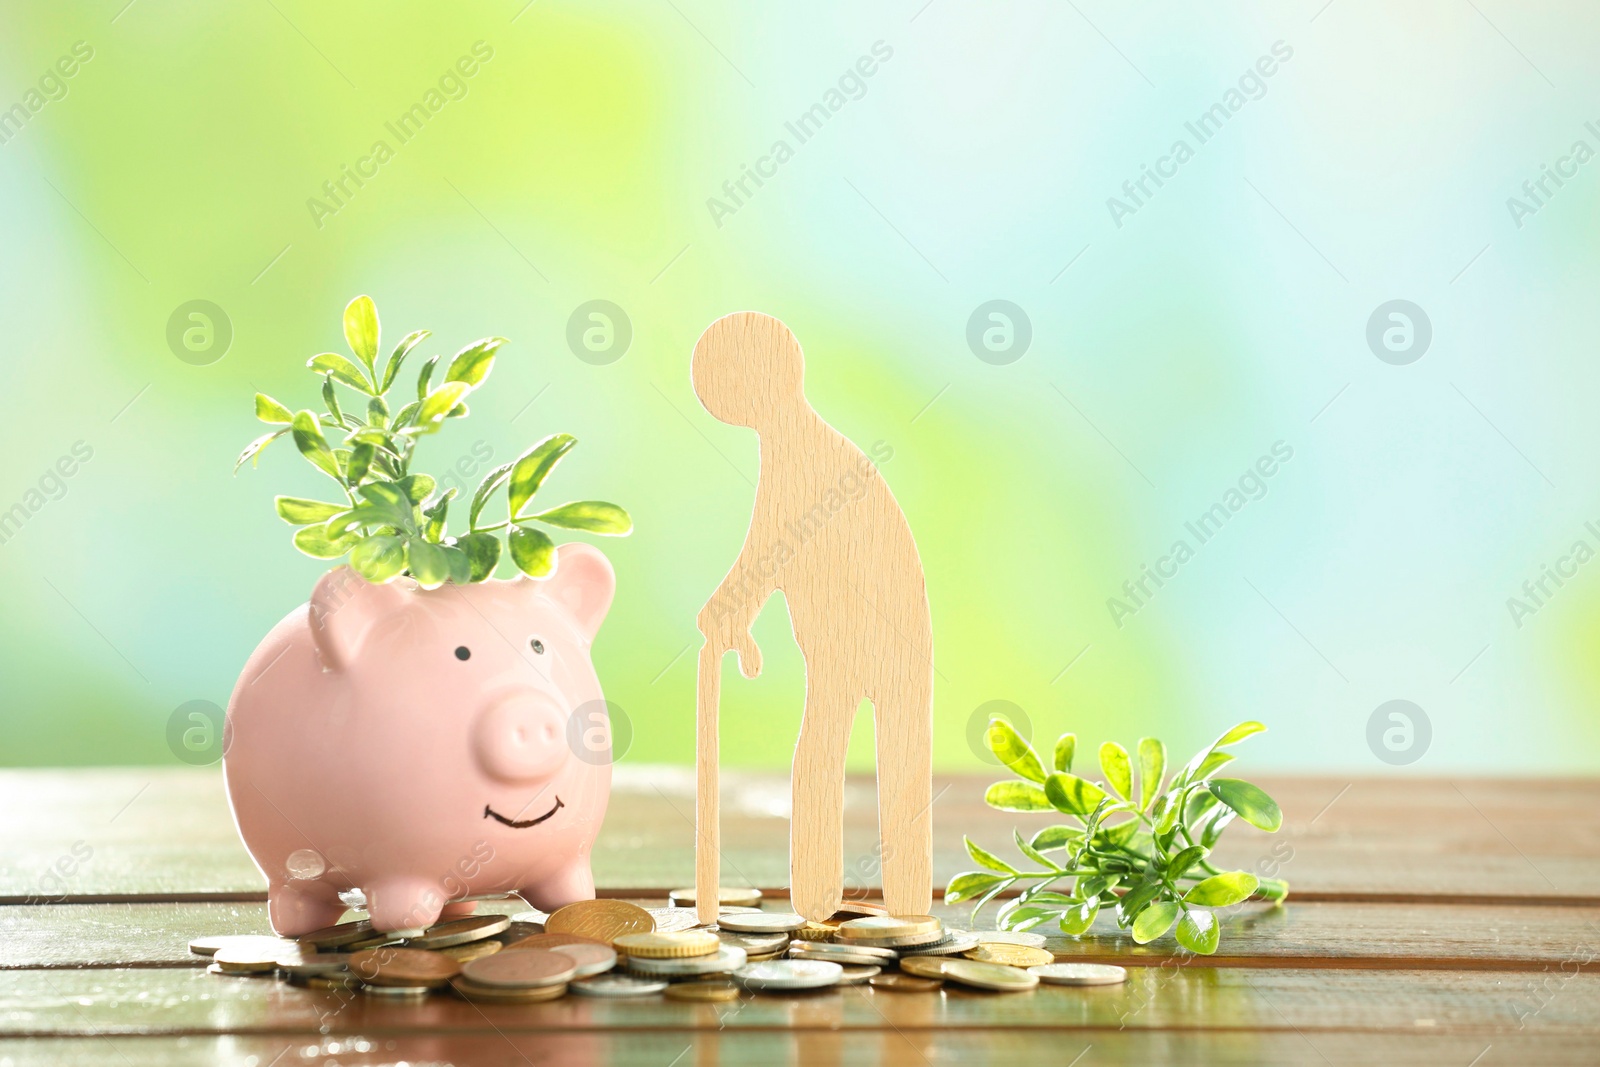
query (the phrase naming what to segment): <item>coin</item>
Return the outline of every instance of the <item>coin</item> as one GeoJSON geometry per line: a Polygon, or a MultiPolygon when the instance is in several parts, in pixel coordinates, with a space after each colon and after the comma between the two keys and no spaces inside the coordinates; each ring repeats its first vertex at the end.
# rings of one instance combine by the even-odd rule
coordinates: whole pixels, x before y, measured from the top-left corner
{"type": "Polygon", "coordinates": [[[509,915],[510,920],[513,924],[520,923],[536,924],[542,927],[549,918],[549,914],[538,909],[530,909],[509,915]]]}
{"type": "Polygon", "coordinates": [[[988,942],[980,944],[964,954],[966,959],[1021,968],[1027,968],[1052,963],[1055,955],[1046,949],[1005,943],[988,942]]]}
{"type": "MultiPolygon", "coordinates": [[[[718,887],[718,906],[734,905],[753,906],[763,898],[760,889],[735,887],[718,887]]],[[[696,906],[697,897],[695,887],[675,889],[669,893],[669,904],[674,907],[685,908],[692,908],[696,906]]]]}
{"type": "Polygon", "coordinates": [[[349,953],[321,953],[308,951],[281,956],[276,962],[276,967],[280,972],[300,978],[321,977],[348,974],[349,953]]]}
{"type": "Polygon", "coordinates": [[[886,906],[880,903],[868,901],[844,901],[840,905],[832,917],[841,921],[856,917],[863,917],[889,914],[886,906]]]}
{"type": "Polygon", "coordinates": [[[930,992],[938,990],[943,984],[941,979],[920,977],[914,975],[899,973],[884,973],[871,978],[869,984],[875,989],[900,992],[930,992]]]}
{"type": "Polygon", "coordinates": [[[943,979],[945,970],[951,961],[945,957],[935,956],[902,957],[899,962],[900,971],[914,976],[932,979],[943,979]]]}
{"type": "Polygon", "coordinates": [[[843,965],[841,969],[841,976],[837,984],[842,985],[855,985],[864,984],[881,973],[882,967],[875,965],[843,965]]]}
{"type": "Polygon", "coordinates": [[[838,984],[844,970],[839,964],[827,961],[784,959],[745,965],[734,972],[734,978],[749,989],[784,990],[818,988],[838,984]]]}
{"type": "Polygon", "coordinates": [[[229,945],[218,949],[213,955],[214,966],[220,971],[232,974],[246,974],[269,973],[275,970],[281,950],[274,951],[271,945],[260,944],[256,945],[229,945]]]}
{"type": "Polygon", "coordinates": [[[582,944],[605,945],[606,943],[594,938],[571,934],[547,933],[539,933],[507,945],[506,950],[510,951],[534,949],[547,951],[559,946],[573,944],[582,944]]]}
{"type": "Polygon", "coordinates": [[[321,950],[341,947],[355,942],[369,939],[375,934],[368,920],[357,920],[323,928],[300,935],[296,939],[299,943],[321,950]]]}
{"type": "Polygon", "coordinates": [[[743,948],[750,954],[759,954],[780,952],[789,946],[790,940],[789,935],[783,932],[767,934],[741,933],[714,927],[710,929],[722,943],[743,948]]]}
{"type": "Polygon", "coordinates": [[[622,935],[616,940],[615,947],[634,958],[675,958],[704,956],[715,953],[722,944],[717,935],[705,930],[691,930],[665,933],[659,932],[622,935]]]}
{"type": "Polygon", "coordinates": [[[740,995],[739,987],[725,980],[693,981],[673,983],[666,988],[665,995],[666,999],[705,1002],[723,1002],[737,999],[740,995]]]}
{"type": "Polygon", "coordinates": [[[800,929],[807,923],[804,917],[794,913],[778,912],[731,912],[719,912],[717,923],[719,928],[737,932],[754,933],[788,932],[800,929]]]}
{"type": "Polygon", "coordinates": [[[828,924],[813,922],[807,922],[806,924],[793,932],[793,936],[798,939],[808,941],[831,941],[835,934],[837,929],[837,924],[828,924]]]}
{"type": "Polygon", "coordinates": [[[616,972],[612,972],[574,981],[568,987],[572,993],[588,996],[621,998],[656,994],[666,990],[669,984],[663,979],[647,978],[616,972]]]}
{"type": "Polygon", "coordinates": [[[1049,963],[1027,968],[1030,973],[1036,975],[1045,983],[1076,986],[1091,985],[1118,984],[1127,981],[1127,972],[1125,968],[1114,965],[1071,963],[1049,963]]]}
{"type": "Polygon", "coordinates": [[[727,973],[745,965],[748,961],[747,952],[735,946],[721,945],[715,954],[693,957],[663,958],[638,958],[629,956],[625,964],[631,973],[655,976],[684,977],[705,974],[718,974],[727,973]]]}
{"type": "Polygon", "coordinates": [[[1046,945],[1046,938],[1042,935],[1029,932],[994,931],[980,931],[977,935],[981,942],[1010,944],[1041,948],[1046,945]]]}
{"type": "Polygon", "coordinates": [[[578,964],[572,957],[551,951],[531,950],[505,951],[469,962],[461,966],[461,974],[473,984],[496,987],[526,988],[564,984],[574,977],[578,964]]]}
{"type": "Polygon", "coordinates": [[[506,946],[534,935],[544,933],[544,926],[542,922],[535,923],[512,920],[506,930],[492,936],[492,939],[506,946]]]}
{"type": "Polygon", "coordinates": [[[502,915],[475,915],[439,923],[427,928],[421,936],[408,939],[406,946],[423,949],[436,949],[468,943],[490,937],[507,929],[511,919],[502,915]]]}
{"type": "Polygon", "coordinates": [[[896,950],[920,948],[940,944],[946,939],[943,931],[931,931],[926,933],[879,937],[859,936],[848,938],[841,937],[836,939],[837,943],[884,948],[891,948],[896,950]]]}
{"type": "Polygon", "coordinates": [[[364,950],[353,954],[348,962],[350,972],[366,984],[397,986],[435,986],[442,985],[461,971],[462,965],[446,956],[433,951],[401,947],[383,947],[364,950]]]}
{"type": "Polygon", "coordinates": [[[576,944],[556,946],[549,951],[572,958],[576,966],[575,977],[582,978],[610,971],[618,962],[618,954],[612,949],[602,945],[576,944]]]}
{"type": "Polygon", "coordinates": [[[921,944],[939,940],[943,935],[943,926],[939,919],[931,916],[899,916],[876,915],[851,919],[841,924],[836,934],[840,941],[862,940],[872,942],[899,941],[904,944],[921,944]]]}
{"type": "Polygon", "coordinates": [[[642,908],[621,900],[597,899],[577,902],[556,910],[545,924],[547,932],[572,934],[593,938],[609,945],[624,934],[652,932],[655,927],[654,919],[642,908]]]}
{"type": "Polygon", "coordinates": [[[432,992],[434,987],[427,985],[414,986],[406,985],[391,985],[365,984],[360,987],[363,994],[372,996],[410,999],[411,998],[424,998],[432,992]]]}
{"type": "Polygon", "coordinates": [[[470,1001],[505,1002],[525,1003],[546,1001],[556,999],[566,994],[569,987],[564,983],[532,987],[500,987],[476,983],[461,976],[451,979],[450,985],[457,994],[470,1001]]]}
{"type": "Polygon", "coordinates": [[[876,957],[853,953],[837,953],[823,954],[807,951],[802,948],[790,948],[787,953],[788,958],[795,959],[825,960],[843,965],[883,966],[891,961],[876,957]]]}
{"type": "Polygon", "coordinates": [[[945,936],[941,941],[927,945],[902,947],[898,951],[902,957],[914,955],[960,955],[980,944],[978,935],[968,931],[946,930],[945,936]]]}
{"type": "Polygon", "coordinates": [[[665,908],[650,908],[646,909],[656,922],[656,932],[674,932],[696,928],[699,924],[696,912],[691,908],[682,908],[669,907],[665,908]]]}
{"type": "Polygon", "coordinates": [[[823,958],[833,958],[837,956],[861,956],[869,958],[874,962],[885,961],[892,961],[897,958],[897,953],[891,949],[837,942],[817,942],[795,941],[789,944],[790,952],[803,952],[823,958]]]}
{"type": "Polygon", "coordinates": [[[275,955],[295,951],[299,946],[295,941],[268,935],[217,935],[192,939],[189,943],[190,951],[199,955],[212,956],[220,949],[226,947],[235,947],[269,952],[275,955]]]}
{"type": "Polygon", "coordinates": [[[986,963],[957,958],[940,960],[943,964],[943,977],[947,980],[986,990],[1003,992],[1024,991],[1035,988],[1039,984],[1040,978],[1024,970],[999,964],[986,963]]]}
{"type": "Polygon", "coordinates": [[[500,941],[488,938],[483,940],[445,947],[435,950],[461,963],[493,954],[502,950],[504,946],[500,941]]]}
{"type": "Polygon", "coordinates": [[[391,945],[399,945],[402,939],[397,934],[375,932],[359,940],[347,943],[338,947],[343,951],[352,953],[372,948],[391,945]]]}

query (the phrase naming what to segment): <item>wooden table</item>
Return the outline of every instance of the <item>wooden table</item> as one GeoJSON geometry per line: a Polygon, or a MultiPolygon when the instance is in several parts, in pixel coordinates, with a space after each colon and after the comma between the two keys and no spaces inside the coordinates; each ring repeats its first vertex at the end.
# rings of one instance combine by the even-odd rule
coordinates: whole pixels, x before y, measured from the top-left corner
{"type": "MultiPolygon", "coordinates": [[[[238,843],[215,770],[0,771],[0,1063],[257,1064],[452,1063],[526,1065],[598,1061],[668,1067],[715,1064],[985,1063],[1098,1065],[1127,1063],[1422,1064],[1433,1067],[1600,1062],[1600,781],[1258,778],[1285,808],[1284,830],[1268,836],[1236,822],[1220,850],[1223,864],[1277,872],[1294,886],[1288,906],[1245,905],[1228,916],[1216,957],[1187,957],[1169,938],[1140,948],[1106,924],[1085,940],[1050,939],[1060,959],[1116,960],[1133,968],[1127,985],[1094,989],[1041,988],[1028,994],[891,994],[855,987],[799,996],[758,995],[722,1005],[575,998],[524,1006],[473,1005],[444,995],[405,1005],[207,973],[185,942],[202,933],[267,932],[263,882],[238,843]]],[[[595,866],[602,893],[661,904],[668,888],[692,883],[693,777],[690,769],[621,767],[595,866]]],[[[724,880],[783,896],[788,787],[783,777],[730,774],[724,787],[724,880]]],[[[937,879],[967,868],[962,833],[999,850],[1018,817],[981,806],[982,778],[936,782],[937,879]]],[[[850,883],[870,888],[875,825],[871,779],[849,783],[846,847],[850,883]]],[[[945,918],[966,925],[965,908],[938,906],[945,918]]]]}

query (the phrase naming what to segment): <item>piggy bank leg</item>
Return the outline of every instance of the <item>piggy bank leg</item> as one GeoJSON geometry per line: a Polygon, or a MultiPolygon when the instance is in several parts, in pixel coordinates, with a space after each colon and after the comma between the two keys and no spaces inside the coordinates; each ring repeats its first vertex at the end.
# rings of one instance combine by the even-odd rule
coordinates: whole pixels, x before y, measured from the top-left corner
{"type": "Polygon", "coordinates": [[[477,912],[478,901],[467,900],[469,901],[457,901],[445,904],[442,908],[440,914],[441,920],[471,916],[477,912]]]}
{"type": "Polygon", "coordinates": [[[297,881],[269,885],[269,921],[275,933],[284,937],[293,937],[337,923],[347,908],[332,887],[319,881],[297,881]]]}
{"type": "Polygon", "coordinates": [[[535,908],[549,912],[577,901],[595,899],[595,888],[591,867],[588,856],[576,858],[566,867],[536,884],[518,890],[518,895],[535,908]]]}
{"type": "Polygon", "coordinates": [[[420,878],[395,878],[364,887],[368,904],[369,919],[376,930],[403,936],[415,936],[438,921],[444,905],[445,895],[436,883],[420,878]]]}

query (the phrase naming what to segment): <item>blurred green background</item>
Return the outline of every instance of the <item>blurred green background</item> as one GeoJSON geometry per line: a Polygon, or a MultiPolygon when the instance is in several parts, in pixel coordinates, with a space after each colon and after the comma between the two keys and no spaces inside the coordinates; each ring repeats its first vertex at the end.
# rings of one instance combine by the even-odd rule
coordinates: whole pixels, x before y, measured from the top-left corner
{"type": "MultiPolygon", "coordinates": [[[[1600,564],[1563,563],[1579,540],[1600,548],[1594,473],[1598,164],[1569,160],[1578,140],[1600,150],[1599,20],[1589,6],[1335,0],[1188,9],[1142,4],[737,4],[727,0],[423,4],[101,2],[7,4],[0,16],[0,243],[7,396],[0,489],[5,636],[0,643],[0,760],[7,764],[168,763],[167,720],[187,700],[225,704],[238,669],[267,628],[305,598],[323,565],[294,553],[271,497],[312,491],[318,476],[282,444],[234,478],[257,388],[297,407],[316,401],[306,358],[342,347],[338,314],[352,295],[374,296],[389,340],[427,326],[442,353],[491,332],[512,338],[467,420],[424,442],[424,470],[495,465],[556,429],[581,439],[549,491],[624,503],[638,532],[601,543],[620,572],[619,596],[594,652],[607,695],[633,719],[632,761],[692,761],[695,614],[735,556],[750,515],[755,436],[711,420],[688,389],[688,353],[706,323],[746,307],[783,317],[806,345],[811,402],[854,441],[893,447],[883,471],[917,533],[935,618],[938,765],[976,769],[969,726],[990,701],[1011,701],[1037,740],[1071,728],[1088,744],[1155,733],[1184,750],[1247,716],[1272,726],[1249,754],[1257,765],[1390,772],[1596,769],[1600,564]],[[221,307],[233,335],[223,358],[194,366],[168,346],[168,318],[193,299],[221,307]],[[1414,363],[1378,359],[1366,336],[1375,308],[1401,298],[1423,309],[1432,340],[1414,363]],[[611,300],[631,323],[632,343],[613,363],[580,360],[566,338],[575,308],[611,300]],[[1010,300],[1028,317],[1032,341],[1011,363],[968,343],[969,318],[988,300],[1010,300]],[[1187,528],[1280,441],[1292,454],[1204,545],[1187,528]],[[1431,729],[1396,760],[1368,740],[1376,708],[1411,700],[1431,729]],[[331,213],[308,203],[382,142],[389,157],[331,213]],[[1173,574],[1129,616],[1107,603],[1148,564],[1173,574]],[[1548,566],[1565,572],[1526,614],[1508,604],[1548,566]],[[403,142],[387,125],[421,102],[428,121],[403,142]],[[820,102],[827,118],[803,141],[787,126],[820,102]],[[49,473],[76,448],[92,453],[67,479],[49,473]],[[1159,562],[1180,538],[1194,550],[1179,568],[1159,562]],[[477,49],[473,75],[449,77],[477,49]]],[[[724,683],[724,761],[780,768],[791,754],[804,682],[780,599],[757,624],[766,674],[724,683]]],[[[871,763],[870,720],[861,717],[851,761],[871,763]]]]}

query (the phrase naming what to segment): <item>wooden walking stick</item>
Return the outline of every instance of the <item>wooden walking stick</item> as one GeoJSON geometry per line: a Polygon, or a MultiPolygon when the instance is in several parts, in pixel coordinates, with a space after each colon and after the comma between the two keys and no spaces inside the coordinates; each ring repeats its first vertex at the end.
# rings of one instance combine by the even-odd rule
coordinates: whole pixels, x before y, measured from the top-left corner
{"type": "Polygon", "coordinates": [[[697,793],[695,882],[697,918],[701,924],[714,923],[718,917],[720,844],[718,719],[720,698],[721,654],[708,639],[699,654],[697,689],[697,793]]]}

